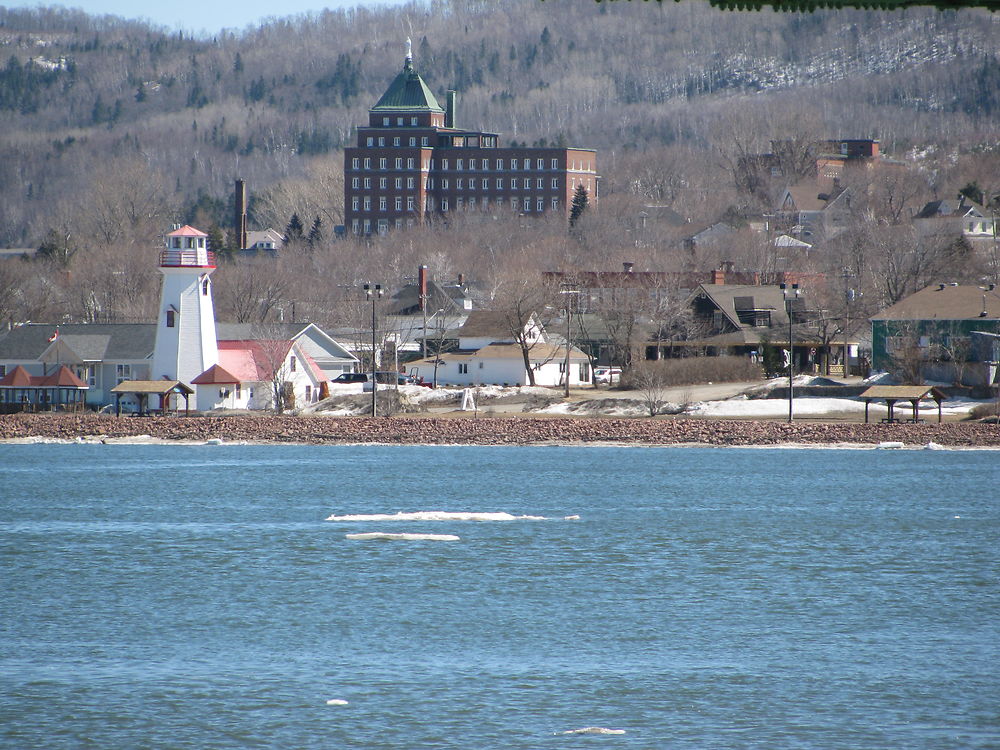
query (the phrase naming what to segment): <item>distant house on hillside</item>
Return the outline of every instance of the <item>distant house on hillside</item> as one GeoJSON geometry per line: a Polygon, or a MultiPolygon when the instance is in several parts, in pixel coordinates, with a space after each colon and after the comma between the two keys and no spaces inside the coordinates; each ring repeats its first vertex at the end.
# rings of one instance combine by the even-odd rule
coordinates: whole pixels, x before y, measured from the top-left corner
{"type": "Polygon", "coordinates": [[[247,232],[247,245],[245,252],[269,251],[276,252],[282,249],[285,242],[285,237],[278,231],[272,228],[268,228],[263,230],[247,232]]]}
{"type": "Polygon", "coordinates": [[[995,240],[997,234],[998,218],[989,214],[984,208],[963,195],[959,195],[955,200],[938,200],[927,203],[913,218],[914,227],[921,236],[938,235],[960,235],[971,241],[995,240]]]}
{"type": "Polygon", "coordinates": [[[849,190],[821,181],[814,180],[800,183],[786,189],[779,201],[775,218],[775,226],[778,231],[812,243],[821,240],[831,239],[847,229],[850,219],[849,190]]]}

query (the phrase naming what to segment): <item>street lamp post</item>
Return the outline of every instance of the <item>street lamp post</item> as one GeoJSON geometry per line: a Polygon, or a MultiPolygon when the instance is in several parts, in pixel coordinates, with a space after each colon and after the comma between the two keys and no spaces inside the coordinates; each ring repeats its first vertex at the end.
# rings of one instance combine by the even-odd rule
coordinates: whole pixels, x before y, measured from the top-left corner
{"type": "Polygon", "coordinates": [[[845,308],[846,312],[845,317],[844,344],[844,374],[845,378],[849,376],[850,353],[849,334],[851,306],[856,294],[854,288],[848,288],[845,295],[845,308]]]}
{"type": "Polygon", "coordinates": [[[793,337],[793,301],[800,298],[800,292],[798,284],[787,285],[781,282],[780,286],[784,299],[789,324],[788,337],[789,354],[788,359],[788,377],[789,381],[788,398],[788,422],[790,423],[794,420],[793,411],[793,380],[794,360],[793,337]]]}
{"type": "Polygon", "coordinates": [[[570,391],[570,361],[571,339],[571,307],[569,295],[575,295],[580,293],[579,290],[571,289],[560,290],[560,294],[567,295],[565,299],[566,303],[565,307],[566,315],[566,347],[564,369],[564,397],[569,399],[570,391]]]}
{"type": "Polygon", "coordinates": [[[371,331],[372,335],[371,361],[372,405],[372,416],[377,417],[377,387],[376,374],[377,370],[376,353],[376,301],[383,296],[383,290],[381,284],[365,284],[364,289],[367,299],[371,301],[372,309],[371,331]]]}

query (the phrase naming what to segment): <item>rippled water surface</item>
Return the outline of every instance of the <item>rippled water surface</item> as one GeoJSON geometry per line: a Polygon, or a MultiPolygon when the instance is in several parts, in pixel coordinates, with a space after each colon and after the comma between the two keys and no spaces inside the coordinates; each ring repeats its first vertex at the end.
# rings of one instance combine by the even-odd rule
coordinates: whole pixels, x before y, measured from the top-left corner
{"type": "Polygon", "coordinates": [[[0,748],[823,748],[998,748],[1000,736],[1000,454],[993,452],[654,448],[574,448],[0,445],[0,748]],[[564,734],[592,726],[625,734],[564,734]],[[512,514],[472,520],[452,514],[512,514]]]}

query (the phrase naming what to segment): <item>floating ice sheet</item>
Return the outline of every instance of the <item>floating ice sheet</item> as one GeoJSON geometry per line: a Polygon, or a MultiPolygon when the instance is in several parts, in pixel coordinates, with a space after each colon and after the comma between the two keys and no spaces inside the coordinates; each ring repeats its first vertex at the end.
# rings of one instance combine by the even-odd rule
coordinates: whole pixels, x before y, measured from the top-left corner
{"type": "Polygon", "coordinates": [[[549,520],[542,516],[522,515],[514,515],[504,512],[458,512],[436,511],[420,511],[418,512],[400,512],[392,514],[372,514],[332,515],[325,520],[330,521],[353,522],[408,521],[485,521],[549,520]]]}
{"type": "Polygon", "coordinates": [[[564,735],[622,735],[626,734],[626,730],[592,726],[561,732],[564,735]]]}
{"type": "Polygon", "coordinates": [[[354,533],[346,534],[344,538],[355,540],[389,540],[393,541],[398,540],[423,541],[459,541],[460,537],[453,535],[441,534],[407,533],[366,532],[368,533],[354,533]]]}

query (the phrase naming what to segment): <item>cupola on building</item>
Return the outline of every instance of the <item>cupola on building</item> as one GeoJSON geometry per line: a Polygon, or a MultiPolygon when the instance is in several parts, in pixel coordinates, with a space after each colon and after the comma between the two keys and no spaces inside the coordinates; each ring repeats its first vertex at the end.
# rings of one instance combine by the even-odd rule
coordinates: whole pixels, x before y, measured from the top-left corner
{"type": "Polygon", "coordinates": [[[526,216],[541,216],[555,212],[568,217],[575,191],[582,184],[592,205],[599,199],[595,149],[554,147],[501,147],[499,134],[461,128],[457,121],[457,94],[449,90],[444,109],[414,68],[409,39],[403,68],[370,111],[368,126],[358,126],[357,146],[345,149],[345,226],[356,235],[372,234],[422,223],[429,219],[458,211],[503,210],[526,216]]]}

